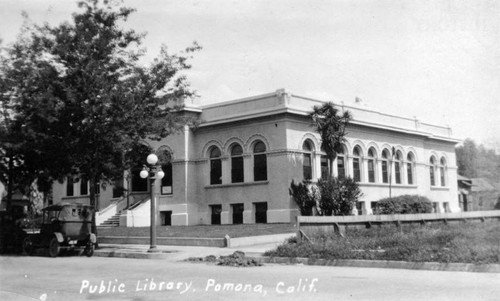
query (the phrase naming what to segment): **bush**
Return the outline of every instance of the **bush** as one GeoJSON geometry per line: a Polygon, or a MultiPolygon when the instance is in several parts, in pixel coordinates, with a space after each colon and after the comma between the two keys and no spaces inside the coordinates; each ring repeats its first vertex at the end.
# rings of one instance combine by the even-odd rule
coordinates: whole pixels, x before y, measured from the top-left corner
{"type": "Polygon", "coordinates": [[[301,215],[308,216],[312,215],[312,211],[316,204],[316,200],[314,192],[309,189],[310,185],[311,185],[310,181],[305,180],[301,183],[295,184],[296,183],[292,180],[289,191],[289,193],[298,206],[300,210],[301,215]]]}
{"type": "Polygon", "coordinates": [[[375,214],[405,214],[428,213],[432,213],[432,205],[431,201],[427,198],[423,196],[417,195],[402,195],[395,197],[389,198],[385,198],[378,201],[376,207],[375,214]]]}
{"type": "Polygon", "coordinates": [[[319,201],[319,206],[321,215],[329,216],[332,215],[350,215],[355,205],[362,193],[357,183],[351,178],[340,179],[332,177],[325,179],[320,179],[317,184],[320,196],[319,201]]]}

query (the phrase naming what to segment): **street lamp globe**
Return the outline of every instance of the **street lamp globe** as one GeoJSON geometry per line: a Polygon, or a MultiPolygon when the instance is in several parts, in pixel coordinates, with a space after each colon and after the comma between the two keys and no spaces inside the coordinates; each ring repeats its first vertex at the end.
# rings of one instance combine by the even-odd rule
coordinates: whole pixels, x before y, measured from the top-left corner
{"type": "Polygon", "coordinates": [[[158,179],[162,179],[165,175],[165,173],[161,170],[157,172],[157,177],[158,179]]]}
{"type": "Polygon", "coordinates": [[[144,179],[148,177],[149,175],[149,174],[148,170],[144,169],[140,172],[140,177],[144,179]]]}
{"type": "Polygon", "coordinates": [[[158,157],[154,154],[149,154],[151,155],[148,155],[147,159],[147,163],[151,165],[155,165],[158,161],[158,157]]]}

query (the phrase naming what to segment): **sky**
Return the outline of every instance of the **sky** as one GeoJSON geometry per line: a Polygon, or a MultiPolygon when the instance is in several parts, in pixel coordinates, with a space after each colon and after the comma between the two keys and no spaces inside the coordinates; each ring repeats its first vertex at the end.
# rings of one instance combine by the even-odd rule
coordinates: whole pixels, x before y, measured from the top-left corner
{"type": "MultiPolygon", "coordinates": [[[[192,60],[193,67],[188,74],[191,85],[200,94],[199,103],[208,104],[272,92],[284,88],[295,94],[327,101],[353,103],[356,97],[361,98],[365,106],[387,113],[416,118],[424,122],[451,126],[455,138],[464,139],[468,137],[500,152],[500,1],[492,0],[461,1],[455,0],[306,0],[211,0],[124,0],[126,5],[137,9],[124,26],[147,34],[143,45],[147,50],[146,62],[154,59],[163,43],[173,53],[181,51],[196,40],[203,48],[192,60]]],[[[71,18],[71,13],[78,10],[76,2],[68,0],[0,0],[0,37],[3,47],[14,41],[22,23],[21,11],[26,11],[33,22],[57,24],[71,18]]]]}

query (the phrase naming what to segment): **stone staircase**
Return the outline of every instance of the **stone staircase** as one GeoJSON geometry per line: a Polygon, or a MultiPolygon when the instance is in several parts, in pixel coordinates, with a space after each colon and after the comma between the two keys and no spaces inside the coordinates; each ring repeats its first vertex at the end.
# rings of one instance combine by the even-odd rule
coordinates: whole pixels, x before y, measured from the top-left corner
{"type": "Polygon", "coordinates": [[[98,226],[101,227],[117,227],[119,226],[119,222],[121,213],[118,213],[113,216],[98,226]]]}

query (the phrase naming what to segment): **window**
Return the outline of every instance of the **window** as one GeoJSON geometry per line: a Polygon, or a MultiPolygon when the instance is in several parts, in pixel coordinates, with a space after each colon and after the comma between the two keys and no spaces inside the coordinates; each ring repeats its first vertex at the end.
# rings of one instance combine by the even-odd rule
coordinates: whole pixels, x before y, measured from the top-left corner
{"type": "Polygon", "coordinates": [[[398,152],[396,152],[394,164],[395,168],[395,183],[397,184],[401,184],[402,182],[401,176],[402,158],[402,154],[399,150],[398,152]]]}
{"type": "Polygon", "coordinates": [[[440,176],[441,186],[446,186],[446,162],[445,158],[441,158],[440,163],[440,176]]]}
{"type": "Polygon", "coordinates": [[[172,211],[160,211],[161,223],[162,226],[171,226],[172,224],[172,211]]]}
{"type": "Polygon", "coordinates": [[[263,181],[267,180],[267,157],[265,153],[266,151],[266,147],[264,143],[260,141],[254,145],[254,181],[263,181]]]}
{"type": "Polygon", "coordinates": [[[327,157],[328,156],[322,155],[321,158],[321,178],[323,179],[327,179],[330,175],[329,161],[327,157]]]}
{"type": "Polygon", "coordinates": [[[359,182],[361,181],[361,170],[360,166],[361,156],[361,151],[359,147],[360,146],[356,146],[353,151],[353,177],[354,181],[359,182]]]}
{"type": "Polygon", "coordinates": [[[430,184],[431,186],[435,186],[436,184],[435,180],[436,166],[436,160],[434,156],[433,155],[430,159],[430,164],[429,168],[430,176],[430,184]]]}
{"type": "Polygon", "coordinates": [[[235,143],[231,149],[231,175],[232,183],[239,183],[244,182],[244,168],[243,155],[243,151],[241,146],[235,143]]]}
{"type": "Polygon", "coordinates": [[[172,154],[166,149],[160,149],[158,153],[159,161],[159,162],[164,173],[164,177],[161,180],[161,188],[160,190],[162,195],[168,195],[173,193],[173,187],[172,154]]]}
{"type": "Polygon", "coordinates": [[[221,223],[221,219],[222,205],[212,205],[210,206],[211,210],[211,224],[214,225],[220,225],[221,223]]]}
{"type": "Polygon", "coordinates": [[[232,223],[235,224],[243,224],[243,220],[244,204],[240,203],[242,204],[233,204],[231,205],[232,213],[232,223]]]}
{"type": "Polygon", "coordinates": [[[376,171],[375,166],[375,152],[373,148],[370,148],[368,152],[368,159],[367,163],[368,169],[368,182],[373,183],[375,182],[375,177],[376,171]]]}
{"type": "Polygon", "coordinates": [[[413,179],[414,173],[414,167],[415,161],[413,153],[408,153],[407,158],[407,180],[409,185],[413,185],[414,183],[413,179]]]}
{"type": "Polygon", "coordinates": [[[222,171],[221,156],[221,152],[219,148],[215,147],[214,146],[210,152],[210,184],[213,185],[218,184],[222,184],[222,171]]]}
{"type": "Polygon", "coordinates": [[[345,152],[342,148],[342,151],[337,154],[337,175],[338,179],[345,179],[346,174],[345,171],[345,152]]]}
{"type": "Polygon", "coordinates": [[[73,178],[71,177],[67,177],[66,186],[66,196],[72,196],[74,195],[73,178]]]}
{"type": "Polygon", "coordinates": [[[267,223],[267,214],[268,206],[267,202],[262,202],[258,203],[254,203],[255,215],[255,223],[267,223]]]}
{"type": "Polygon", "coordinates": [[[389,151],[386,149],[384,149],[382,153],[382,162],[381,160],[382,168],[382,182],[385,183],[389,183],[388,176],[388,167],[389,151]]]}
{"type": "Polygon", "coordinates": [[[89,191],[88,193],[88,183],[87,179],[83,178],[81,178],[80,181],[80,195],[88,195],[89,191]]]}
{"type": "Polygon", "coordinates": [[[305,141],[303,145],[303,151],[305,152],[303,155],[303,176],[305,180],[309,180],[312,179],[312,149],[311,145],[309,141],[305,141]]]}

